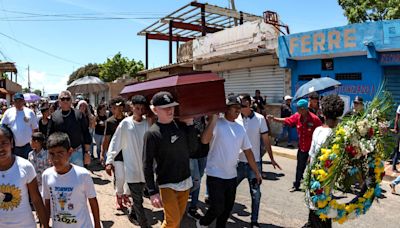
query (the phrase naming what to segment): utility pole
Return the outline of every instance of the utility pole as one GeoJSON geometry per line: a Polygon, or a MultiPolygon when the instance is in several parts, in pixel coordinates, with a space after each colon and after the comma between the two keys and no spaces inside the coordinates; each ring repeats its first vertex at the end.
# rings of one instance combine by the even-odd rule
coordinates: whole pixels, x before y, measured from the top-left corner
{"type": "Polygon", "coordinates": [[[28,71],[28,91],[30,94],[31,90],[31,86],[30,75],[30,71],[29,64],[27,69],[28,71]]]}
{"type": "MultiPolygon", "coordinates": [[[[235,11],[236,11],[235,2],[235,0],[230,0],[231,5],[231,9],[235,11]]],[[[238,19],[234,18],[234,23],[236,27],[238,24],[237,20],[238,19]]]]}

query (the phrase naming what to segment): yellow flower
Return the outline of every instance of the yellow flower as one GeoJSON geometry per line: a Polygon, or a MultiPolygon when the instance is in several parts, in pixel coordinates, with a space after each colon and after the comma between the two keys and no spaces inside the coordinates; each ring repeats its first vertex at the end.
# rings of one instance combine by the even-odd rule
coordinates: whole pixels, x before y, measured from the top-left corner
{"type": "Polygon", "coordinates": [[[318,203],[317,203],[319,208],[323,208],[326,207],[327,203],[328,205],[328,200],[323,200],[325,201],[318,201],[318,203]]]}
{"type": "Polygon", "coordinates": [[[342,224],[347,221],[347,216],[343,216],[342,218],[337,221],[339,222],[337,223],[342,224]]]}
{"type": "Polygon", "coordinates": [[[332,148],[332,151],[336,154],[338,154],[340,151],[340,145],[338,144],[334,144],[332,148]]]}
{"type": "Polygon", "coordinates": [[[350,204],[346,206],[345,209],[349,214],[354,211],[357,206],[354,204],[350,204]]]}
{"type": "Polygon", "coordinates": [[[365,202],[366,199],[362,197],[361,197],[357,199],[359,200],[358,201],[361,203],[365,202]]]}
{"type": "Polygon", "coordinates": [[[317,178],[319,181],[323,181],[327,178],[327,174],[323,169],[319,169],[318,171],[317,169],[318,174],[319,174],[317,178]]]}
{"type": "Polygon", "coordinates": [[[336,132],[336,136],[344,136],[346,132],[345,131],[343,127],[340,127],[336,132]]]}
{"type": "Polygon", "coordinates": [[[329,217],[325,214],[321,213],[319,216],[320,219],[324,221],[329,217]]]}

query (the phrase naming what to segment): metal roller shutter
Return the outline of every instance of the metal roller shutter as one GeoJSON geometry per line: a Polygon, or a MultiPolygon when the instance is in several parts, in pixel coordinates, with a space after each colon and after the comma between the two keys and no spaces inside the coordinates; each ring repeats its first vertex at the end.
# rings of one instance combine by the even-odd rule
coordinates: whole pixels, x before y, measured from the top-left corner
{"type": "Polygon", "coordinates": [[[391,92],[394,100],[395,105],[396,109],[399,104],[400,106],[400,67],[392,67],[394,68],[389,68],[385,69],[385,81],[386,79],[385,89],[390,92],[391,92]]]}
{"type": "Polygon", "coordinates": [[[277,66],[265,66],[261,67],[246,68],[238,70],[232,70],[228,71],[218,72],[219,75],[225,79],[225,90],[226,94],[232,93],[237,94],[244,93],[248,93],[253,96],[256,89],[260,90],[262,96],[267,96],[267,103],[280,103],[284,95],[285,87],[285,70],[277,66]]]}

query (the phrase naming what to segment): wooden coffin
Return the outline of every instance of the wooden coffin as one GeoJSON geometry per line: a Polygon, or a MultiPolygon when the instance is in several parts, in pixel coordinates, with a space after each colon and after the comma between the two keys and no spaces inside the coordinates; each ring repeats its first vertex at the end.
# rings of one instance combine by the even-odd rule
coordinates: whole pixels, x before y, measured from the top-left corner
{"type": "Polygon", "coordinates": [[[140,94],[145,96],[150,101],[154,94],[160,91],[167,91],[171,93],[180,104],[175,111],[177,117],[185,118],[192,117],[198,117],[203,115],[215,113],[224,111],[226,107],[224,85],[224,79],[213,73],[208,72],[206,73],[179,74],[132,84],[125,86],[120,95],[128,99],[135,95],[140,94]]]}

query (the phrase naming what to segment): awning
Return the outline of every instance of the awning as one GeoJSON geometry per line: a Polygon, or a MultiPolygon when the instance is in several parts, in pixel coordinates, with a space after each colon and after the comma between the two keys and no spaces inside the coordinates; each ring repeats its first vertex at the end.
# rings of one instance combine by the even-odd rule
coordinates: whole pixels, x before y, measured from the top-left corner
{"type": "Polygon", "coordinates": [[[0,93],[3,94],[8,94],[9,92],[5,89],[4,88],[0,88],[0,93]]]}

